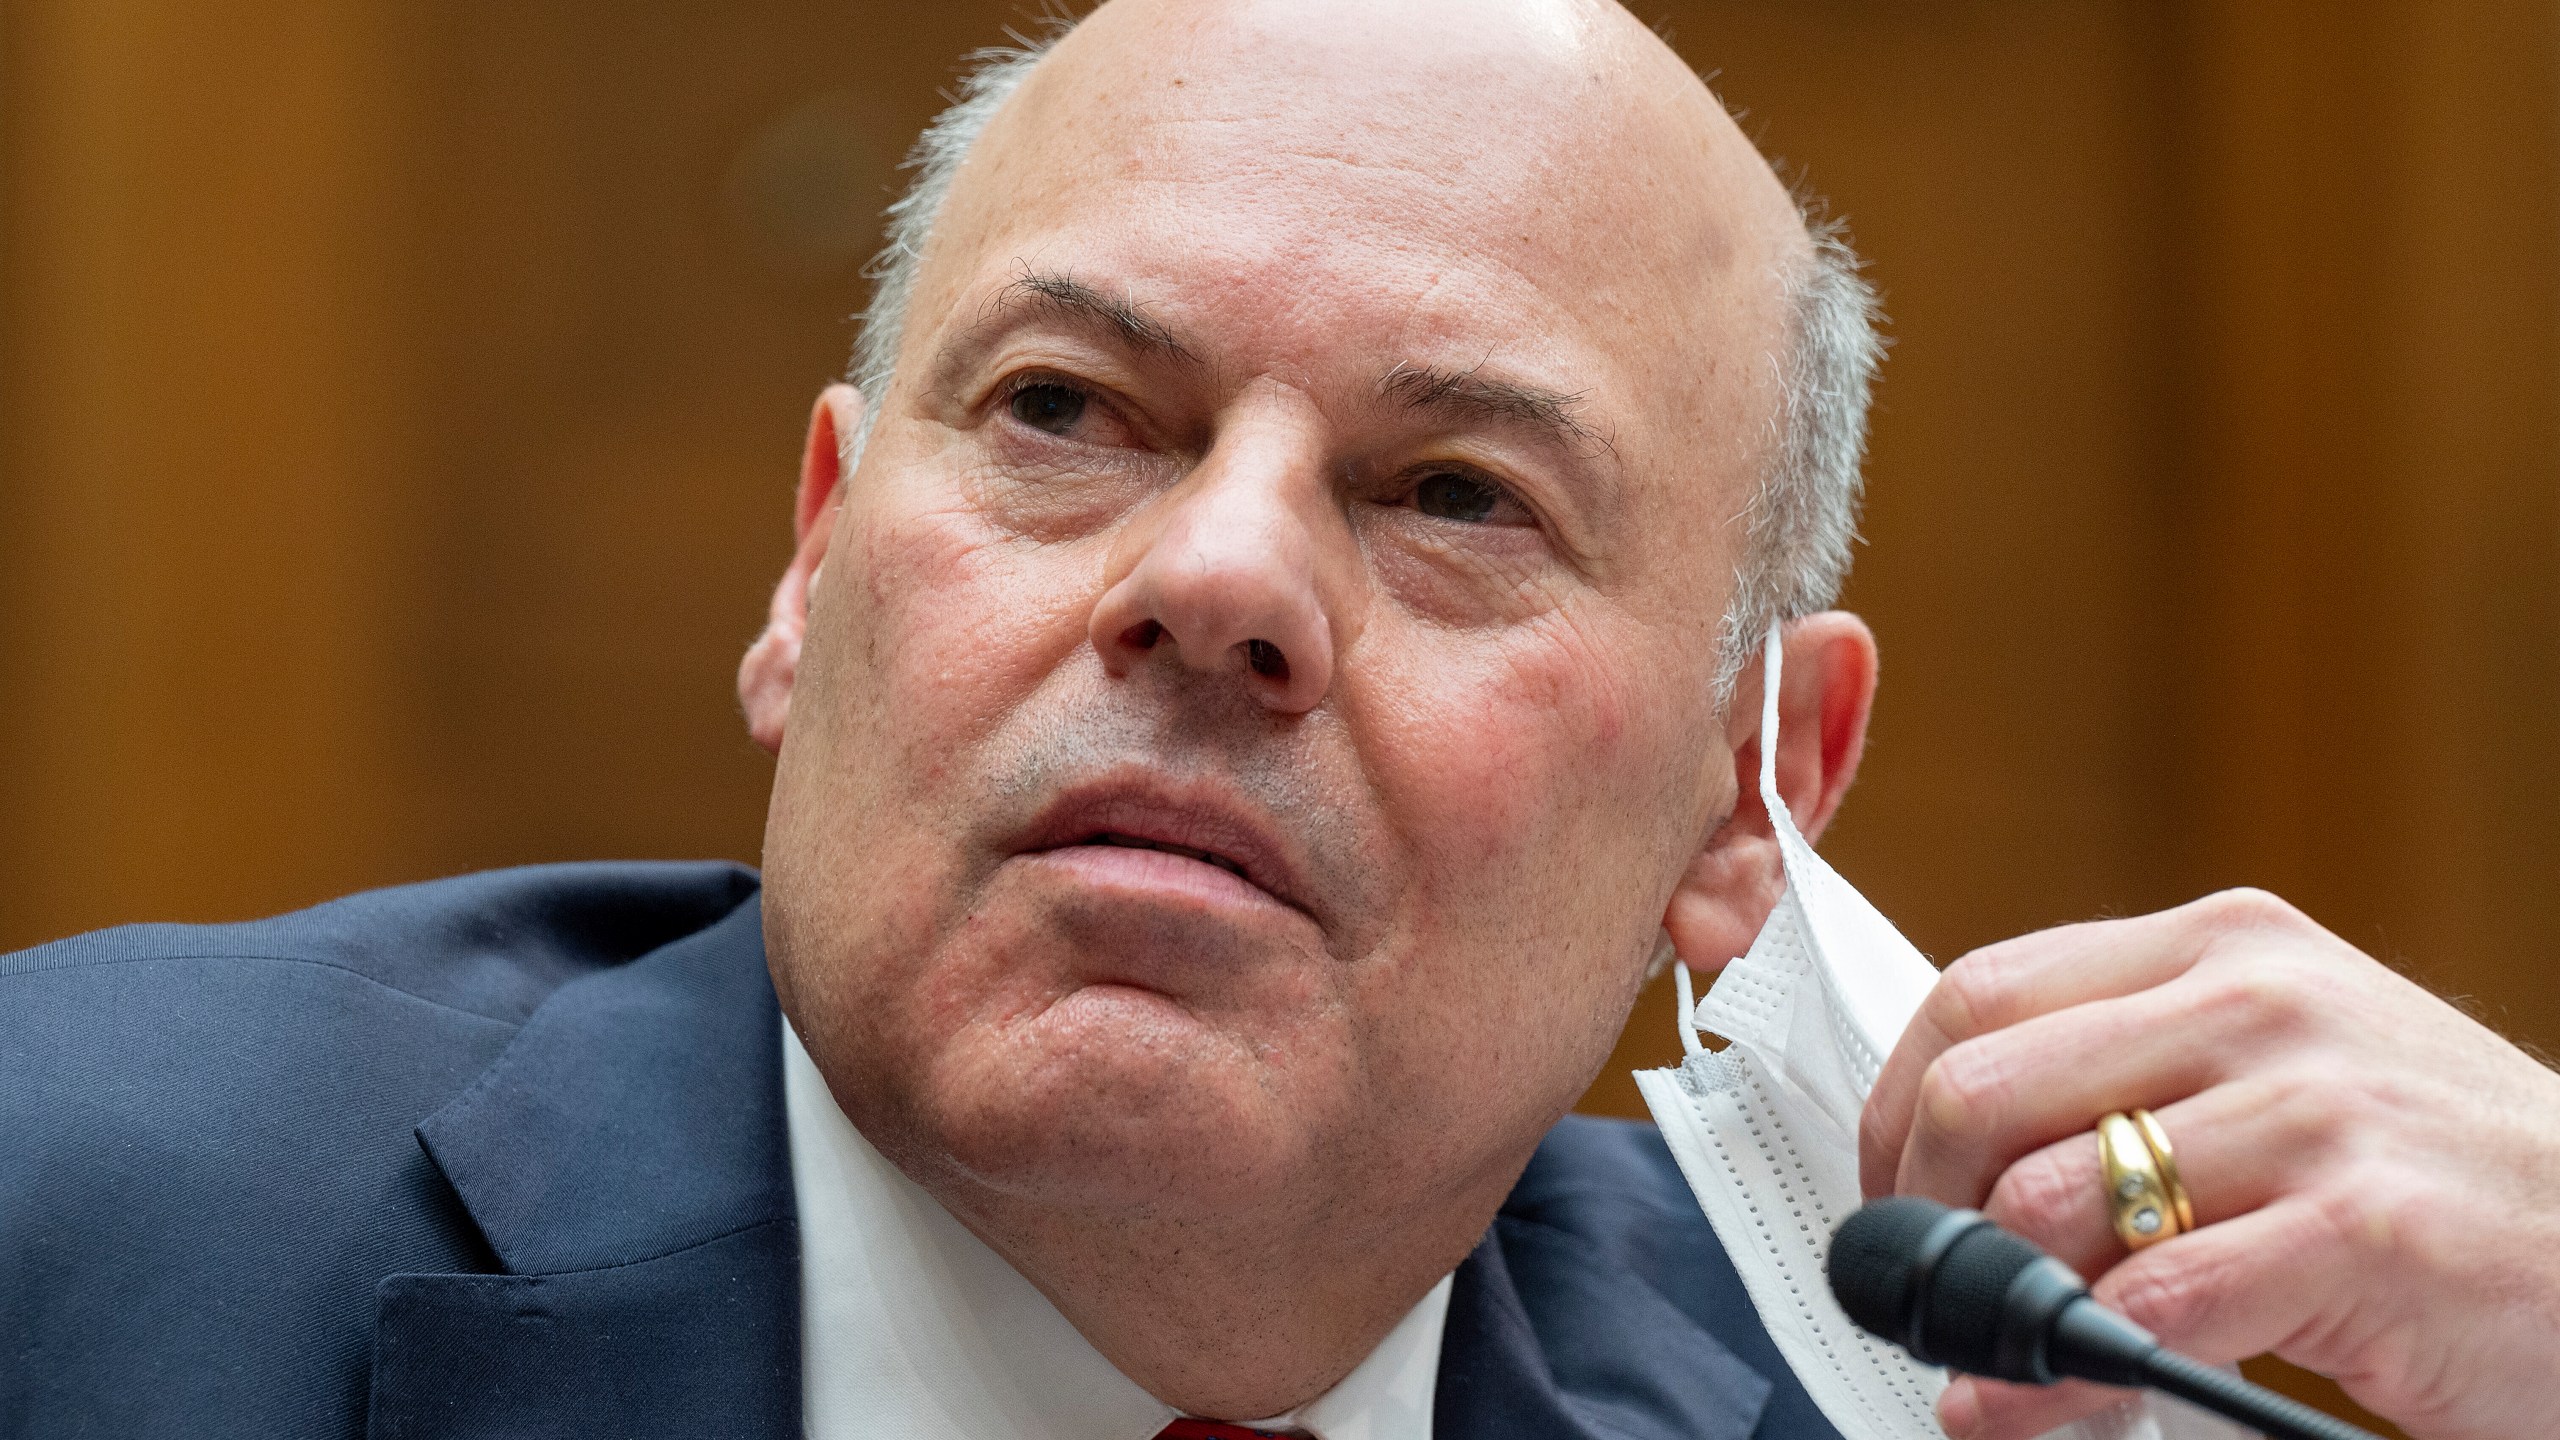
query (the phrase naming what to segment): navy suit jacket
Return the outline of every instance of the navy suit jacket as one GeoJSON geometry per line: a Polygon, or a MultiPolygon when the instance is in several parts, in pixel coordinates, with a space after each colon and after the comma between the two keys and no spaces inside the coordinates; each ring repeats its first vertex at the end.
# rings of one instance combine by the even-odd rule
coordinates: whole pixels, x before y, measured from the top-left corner
{"type": "MultiPolygon", "coordinates": [[[[799,1434],[799,1249],[782,1098],[778,1011],[765,967],[755,875],[718,864],[608,864],[500,872],[368,894],[250,925],[127,927],[0,957],[0,1436],[793,1436],[799,1434]]],[[[1554,1130],[1454,1282],[1434,1415],[1440,1440],[1735,1440],[1745,1436],[1836,1438],[1774,1349],[1653,1129],[1577,1117],[1554,1130]]]]}

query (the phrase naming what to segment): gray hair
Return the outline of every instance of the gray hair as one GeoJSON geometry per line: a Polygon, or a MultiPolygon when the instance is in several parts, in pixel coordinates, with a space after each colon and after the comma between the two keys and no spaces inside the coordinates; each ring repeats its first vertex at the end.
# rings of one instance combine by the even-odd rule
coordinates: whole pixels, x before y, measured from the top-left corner
{"type": "Polygon", "coordinates": [[[1002,105],[1014,93],[1061,31],[1044,41],[1013,47],[986,48],[971,55],[956,98],[923,131],[901,167],[916,172],[907,190],[888,207],[885,245],[863,272],[875,282],[870,302],[862,316],[850,378],[867,402],[845,463],[848,471],[859,458],[889,391],[923,252],[963,162],[1002,105]]]}
{"type": "Polygon", "coordinates": [[[1883,355],[1880,304],[1838,222],[1808,214],[1809,255],[1790,264],[1781,279],[1790,325],[1785,348],[1770,360],[1780,379],[1780,403],[1771,418],[1770,459],[1745,515],[1748,524],[1732,597],[1719,634],[1715,691],[1719,710],[1730,703],[1736,682],[1773,624],[1807,615],[1834,604],[1850,568],[1863,494],[1862,470],[1871,387],[1883,355]]]}
{"type": "MultiPolygon", "coordinates": [[[[1850,568],[1863,492],[1862,471],[1870,390],[1883,353],[1878,301],[1838,223],[1807,212],[1810,255],[1792,263],[1780,278],[1790,321],[1785,349],[1769,358],[1780,384],[1781,400],[1771,418],[1770,461],[1749,505],[1735,518],[1748,520],[1733,595],[1718,632],[1714,695],[1720,712],[1772,624],[1819,611],[1834,603],[1850,568]]],[[[929,124],[904,163],[915,177],[887,212],[886,245],[864,272],[876,285],[862,320],[850,378],[870,401],[846,455],[848,468],[859,459],[891,383],[923,252],[961,166],[986,127],[1058,36],[974,53],[954,101],[929,124]]]]}

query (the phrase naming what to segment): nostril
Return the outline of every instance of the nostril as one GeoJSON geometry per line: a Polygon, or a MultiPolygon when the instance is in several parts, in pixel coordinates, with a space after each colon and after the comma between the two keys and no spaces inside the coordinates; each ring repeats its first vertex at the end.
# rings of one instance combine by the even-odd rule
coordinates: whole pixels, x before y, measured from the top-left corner
{"type": "Polygon", "coordinates": [[[1160,622],[1150,619],[1133,626],[1123,632],[1120,638],[1122,644],[1134,650],[1143,651],[1151,650],[1163,636],[1164,628],[1160,622]]]}
{"type": "Polygon", "coordinates": [[[1254,673],[1277,680],[1286,681],[1289,675],[1289,667],[1286,659],[1279,647],[1265,640],[1255,639],[1246,643],[1248,664],[1254,673]]]}

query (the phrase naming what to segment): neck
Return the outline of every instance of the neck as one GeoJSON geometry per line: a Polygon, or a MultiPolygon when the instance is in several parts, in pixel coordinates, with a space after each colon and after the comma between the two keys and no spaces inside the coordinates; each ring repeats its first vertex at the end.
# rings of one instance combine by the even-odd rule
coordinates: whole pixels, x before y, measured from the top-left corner
{"type": "Polygon", "coordinates": [[[1349,1374],[1473,1247],[1500,1204],[1508,1182],[1458,1187],[1465,1194],[1370,1224],[1350,1222],[1329,1204],[1292,1215],[1286,1206],[1258,1206],[1253,1214],[1202,1218],[1059,1210],[967,1185],[926,1184],[946,1208],[1033,1283],[1114,1366],[1164,1403],[1188,1414],[1249,1421],[1294,1411],[1327,1392],[1349,1374]]]}

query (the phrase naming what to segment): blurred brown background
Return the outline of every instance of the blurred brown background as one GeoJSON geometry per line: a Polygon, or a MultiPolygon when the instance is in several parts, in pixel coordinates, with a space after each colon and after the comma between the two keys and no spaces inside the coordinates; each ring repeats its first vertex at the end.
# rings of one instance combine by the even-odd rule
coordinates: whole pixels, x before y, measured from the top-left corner
{"type": "MultiPolygon", "coordinates": [[[[735,719],[730,674],[787,552],[789,493],[805,407],[843,364],[895,162],[967,50],[1028,22],[1023,3],[598,0],[0,0],[0,950],[119,920],[252,916],[383,883],[530,860],[756,854],[768,768],[735,719]]],[[[2160,907],[2230,883],[2266,884],[2525,1039],[2560,1040],[2560,412],[2560,6],[2516,0],[1937,0],[1641,0],[1764,144],[1851,220],[1900,337],[1879,398],[1868,539],[1849,597],[1882,634],[1887,678],[1863,780],[1826,850],[1934,956],[2056,921],[2160,907]]],[[[1651,995],[1630,1031],[1628,1063],[1674,1055],[1667,997],[1651,995]]],[[[1631,1108],[1632,1086],[1607,1080],[1592,1104],[1631,1108]]]]}

